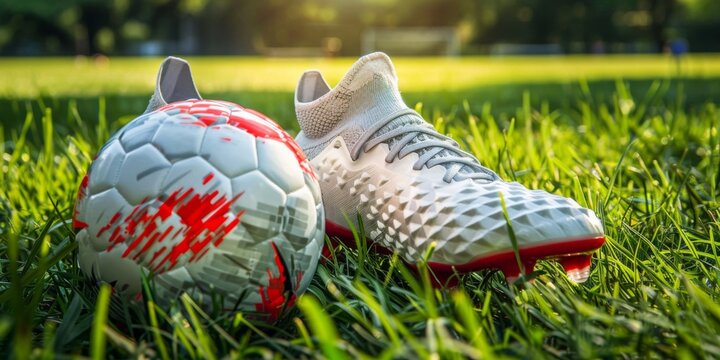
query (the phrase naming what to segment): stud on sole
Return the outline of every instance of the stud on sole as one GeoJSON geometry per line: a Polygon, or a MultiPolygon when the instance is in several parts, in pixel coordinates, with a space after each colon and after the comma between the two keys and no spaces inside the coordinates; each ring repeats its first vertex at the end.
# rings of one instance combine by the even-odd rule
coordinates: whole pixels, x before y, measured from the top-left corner
{"type": "Polygon", "coordinates": [[[516,260],[500,266],[500,269],[503,273],[508,283],[512,283],[518,280],[521,275],[526,276],[534,272],[535,265],[537,260],[533,258],[528,258],[522,259],[521,257],[522,268],[518,267],[518,263],[516,260]]]}
{"type": "Polygon", "coordinates": [[[557,259],[557,260],[563,267],[569,279],[576,283],[584,283],[589,278],[592,258],[592,254],[580,254],[576,255],[564,256],[557,259]]]}

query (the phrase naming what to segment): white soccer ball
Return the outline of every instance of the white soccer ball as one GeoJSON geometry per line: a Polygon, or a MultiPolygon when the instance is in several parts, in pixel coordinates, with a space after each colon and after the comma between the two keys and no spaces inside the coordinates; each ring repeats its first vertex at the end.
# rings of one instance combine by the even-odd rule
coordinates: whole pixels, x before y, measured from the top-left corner
{"type": "Polygon", "coordinates": [[[141,297],[141,271],[146,270],[151,276],[157,296],[168,301],[185,291],[206,305],[219,298],[225,308],[256,312],[269,319],[276,319],[307,287],[315,271],[324,240],[324,217],[319,186],[312,169],[294,140],[275,123],[264,115],[228,102],[204,100],[190,100],[170,104],[134,120],[115,134],[98,153],[80,187],[73,222],[77,235],[80,268],[90,279],[111,284],[115,293],[128,297],[141,297]]]}

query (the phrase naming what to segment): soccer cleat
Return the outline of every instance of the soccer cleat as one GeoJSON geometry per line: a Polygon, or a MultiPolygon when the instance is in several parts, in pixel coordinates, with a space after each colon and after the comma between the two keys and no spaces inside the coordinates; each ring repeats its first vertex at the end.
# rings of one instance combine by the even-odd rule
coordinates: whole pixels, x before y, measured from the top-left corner
{"type": "Polygon", "coordinates": [[[384,53],[373,53],[358,60],[336,87],[331,89],[318,71],[308,71],[300,79],[295,96],[296,112],[302,130],[296,140],[309,158],[319,177],[326,214],[326,230],[329,236],[350,244],[354,243],[347,221],[356,222],[356,214],[360,214],[368,239],[376,249],[385,248],[396,252],[410,265],[419,262],[433,242],[435,247],[427,263],[440,284],[458,274],[484,269],[500,269],[509,280],[531,273],[537,260],[548,259],[559,260],[573,281],[582,282],[588,278],[591,254],[604,244],[602,223],[591,210],[583,208],[574,200],[537,190],[530,190],[517,183],[504,181],[469,154],[461,150],[455,141],[439,133],[403,102],[398,89],[395,71],[390,59],[384,53]],[[500,193],[504,198],[512,230],[518,245],[518,259],[512,245],[510,228],[502,210],[500,193]]]}
{"type": "Polygon", "coordinates": [[[189,64],[183,59],[171,56],[165,59],[161,66],[157,76],[156,86],[145,113],[149,113],[169,104],[174,102],[195,99],[197,100],[202,99],[196,87],[189,64]]]}

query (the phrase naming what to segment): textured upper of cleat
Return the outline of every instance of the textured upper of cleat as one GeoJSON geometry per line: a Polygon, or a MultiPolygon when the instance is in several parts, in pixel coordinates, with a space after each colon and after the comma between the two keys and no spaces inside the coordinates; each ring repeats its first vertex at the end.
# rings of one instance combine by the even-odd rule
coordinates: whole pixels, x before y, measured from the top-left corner
{"type": "Polygon", "coordinates": [[[347,223],[343,213],[352,215],[355,208],[360,212],[369,237],[389,248],[399,250],[409,260],[417,260],[432,241],[437,243],[431,261],[452,264],[466,263],[477,257],[511,248],[506,220],[502,211],[499,193],[503,193],[512,228],[520,246],[533,245],[555,241],[574,240],[602,236],[602,225],[592,211],[582,208],[573,200],[536,190],[529,190],[518,184],[501,181],[479,182],[470,179],[448,183],[441,180],[442,172],[438,169],[411,170],[412,154],[390,166],[375,166],[384,163],[384,149],[379,148],[354,161],[331,146],[327,153],[322,153],[312,162],[319,176],[328,219],[340,225],[347,223]]]}
{"type": "Polygon", "coordinates": [[[485,255],[512,249],[507,222],[502,211],[499,193],[503,194],[512,228],[520,246],[593,238],[603,235],[602,225],[593,212],[580,206],[573,200],[500,180],[493,172],[481,166],[479,160],[460,150],[456,143],[436,131],[402,102],[392,64],[386,54],[376,53],[361,58],[335,88],[331,90],[318,71],[310,71],[303,76],[296,91],[296,110],[302,131],[296,140],[311,160],[319,177],[328,220],[342,226],[358,212],[361,216],[369,238],[397,251],[408,261],[417,261],[433,241],[437,245],[430,261],[459,265],[485,255]]]}

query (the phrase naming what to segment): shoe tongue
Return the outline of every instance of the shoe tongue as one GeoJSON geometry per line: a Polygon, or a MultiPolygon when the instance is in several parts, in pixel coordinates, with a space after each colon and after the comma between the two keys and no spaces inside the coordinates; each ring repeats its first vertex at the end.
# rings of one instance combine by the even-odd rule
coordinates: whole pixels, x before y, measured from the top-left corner
{"type": "Polygon", "coordinates": [[[351,68],[335,88],[319,96],[314,94],[317,87],[308,81],[317,82],[319,74],[308,76],[303,76],[296,92],[296,115],[305,136],[309,138],[321,138],[330,132],[342,122],[349,121],[363,130],[384,119],[387,115],[407,107],[402,100],[398,87],[397,77],[392,63],[388,56],[383,53],[377,52],[361,57],[351,68]]]}
{"type": "Polygon", "coordinates": [[[346,74],[340,82],[338,86],[342,87],[348,91],[354,92],[374,81],[382,81],[388,86],[387,91],[399,92],[397,82],[397,77],[393,63],[387,55],[381,52],[377,52],[361,57],[346,74]]]}
{"type": "Polygon", "coordinates": [[[341,81],[338,86],[352,95],[349,100],[347,117],[351,117],[362,120],[359,124],[363,129],[367,129],[379,121],[385,120],[389,114],[408,108],[400,94],[396,72],[391,60],[386,54],[379,52],[364,56],[356,63],[341,81]]]}

